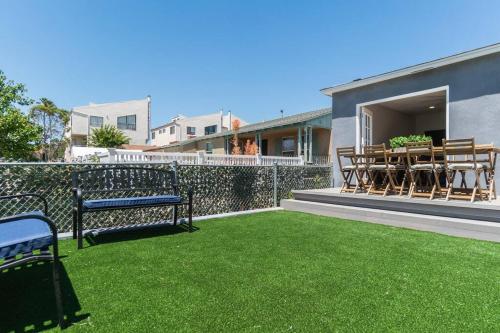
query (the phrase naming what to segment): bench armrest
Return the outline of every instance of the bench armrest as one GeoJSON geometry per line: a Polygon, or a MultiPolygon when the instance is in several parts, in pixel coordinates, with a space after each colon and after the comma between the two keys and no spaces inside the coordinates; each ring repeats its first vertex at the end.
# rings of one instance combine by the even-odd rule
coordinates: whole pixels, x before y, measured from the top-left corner
{"type": "Polygon", "coordinates": [[[34,197],[42,201],[44,205],[44,212],[45,216],[48,216],[48,203],[46,199],[42,195],[34,193],[26,193],[22,194],[12,195],[4,196],[0,196],[0,200],[7,200],[20,198],[25,197],[34,197]]]}
{"type": "Polygon", "coordinates": [[[0,224],[12,222],[22,220],[35,219],[40,220],[44,222],[48,225],[51,230],[52,234],[57,236],[57,228],[55,224],[51,219],[46,216],[34,214],[22,214],[24,215],[19,215],[9,216],[4,218],[0,218],[0,224]]]}
{"type": "Polygon", "coordinates": [[[79,202],[83,201],[82,200],[82,193],[81,189],[77,188],[72,188],[73,198],[73,206],[77,206],[79,202]]]}

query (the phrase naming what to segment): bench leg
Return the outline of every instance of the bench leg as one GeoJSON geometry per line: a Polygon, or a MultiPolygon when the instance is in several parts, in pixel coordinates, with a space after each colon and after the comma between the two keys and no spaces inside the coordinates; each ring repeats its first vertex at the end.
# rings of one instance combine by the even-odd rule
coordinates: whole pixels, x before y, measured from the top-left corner
{"type": "Polygon", "coordinates": [[[173,216],[173,223],[175,227],[177,225],[178,215],[178,206],[176,205],[174,205],[173,216]]]}
{"type": "Polygon", "coordinates": [[[58,251],[58,244],[56,239],[53,246],[53,268],[52,266],[53,274],[53,280],[55,295],[56,304],[58,317],[58,322],[61,329],[65,327],[64,314],[63,308],[62,295],[60,279],[60,263],[58,251]]]}
{"type": "Polygon", "coordinates": [[[73,217],[72,230],[72,235],[73,239],[76,239],[77,237],[77,210],[74,206],[73,208],[72,217],[73,217]]]}

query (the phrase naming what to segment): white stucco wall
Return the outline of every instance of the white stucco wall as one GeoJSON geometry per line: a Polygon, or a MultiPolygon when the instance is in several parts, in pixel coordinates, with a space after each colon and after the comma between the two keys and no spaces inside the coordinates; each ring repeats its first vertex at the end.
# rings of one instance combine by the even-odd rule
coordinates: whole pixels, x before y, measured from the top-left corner
{"type": "Polygon", "coordinates": [[[205,135],[205,127],[215,125],[217,125],[217,133],[230,129],[231,120],[239,119],[242,126],[248,124],[237,116],[228,114],[224,115],[220,113],[215,113],[193,117],[185,117],[180,119],[176,119],[175,122],[166,124],[153,130],[155,133],[155,137],[152,141],[152,144],[158,146],[162,146],[170,144],[174,142],[183,141],[188,139],[205,135]],[[193,136],[187,134],[187,127],[196,127],[196,134],[193,136]],[[170,127],[174,125],[176,126],[176,130],[175,135],[170,135],[170,127]],[[164,129],[166,129],[165,133],[159,133],[164,129]]]}
{"type": "Polygon", "coordinates": [[[109,124],[117,127],[118,116],[136,115],[136,130],[120,129],[125,135],[131,139],[130,144],[142,145],[147,144],[149,127],[149,101],[147,97],[144,99],[127,101],[114,103],[96,104],[92,104],[84,106],[74,107],[72,111],[69,136],[85,135],[89,135],[92,129],[89,125],[89,117],[94,116],[103,117],[103,124],[109,124]]]}

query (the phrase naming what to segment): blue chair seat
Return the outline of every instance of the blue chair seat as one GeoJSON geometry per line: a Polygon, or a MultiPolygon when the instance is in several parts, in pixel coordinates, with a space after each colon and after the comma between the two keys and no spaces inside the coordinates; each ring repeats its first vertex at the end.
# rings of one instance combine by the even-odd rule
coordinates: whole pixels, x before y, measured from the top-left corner
{"type": "Polygon", "coordinates": [[[117,198],[107,199],[87,200],[83,202],[83,207],[88,210],[96,209],[111,208],[118,208],[122,207],[125,208],[131,206],[151,205],[162,204],[170,204],[181,203],[183,199],[179,196],[171,195],[162,195],[158,196],[135,197],[127,198],[117,198]]]}
{"type": "MultiPolygon", "coordinates": [[[[28,253],[35,250],[48,248],[47,247],[52,244],[52,233],[48,224],[41,219],[31,218],[25,218],[23,219],[4,223],[0,223],[0,259],[17,256],[19,254],[28,253]]],[[[17,216],[39,215],[43,216],[44,213],[37,211],[15,215],[17,216]]]]}

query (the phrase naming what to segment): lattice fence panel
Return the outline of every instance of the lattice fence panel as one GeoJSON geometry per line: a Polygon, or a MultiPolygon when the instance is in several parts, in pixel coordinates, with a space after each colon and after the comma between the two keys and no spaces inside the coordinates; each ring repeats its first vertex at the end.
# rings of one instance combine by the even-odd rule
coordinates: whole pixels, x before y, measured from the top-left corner
{"type": "Polygon", "coordinates": [[[278,166],[278,201],[282,199],[288,199],[293,198],[292,190],[299,190],[314,189],[329,188],[331,184],[332,171],[331,167],[303,166],[278,166]]]}
{"type": "MultiPolygon", "coordinates": [[[[200,165],[180,165],[176,167],[182,196],[187,197],[187,189],[190,184],[194,191],[194,215],[199,216],[269,207],[273,207],[273,197],[274,179],[272,166],[222,166],[200,165]]],[[[58,164],[28,163],[20,164],[0,163],[0,195],[27,193],[37,193],[45,196],[49,204],[49,213],[61,232],[71,231],[72,213],[71,171],[89,168],[102,168],[103,164],[58,164]]],[[[278,201],[283,198],[290,198],[292,189],[302,189],[325,188],[330,186],[331,167],[295,166],[279,166],[277,170],[278,185],[278,201]]],[[[139,223],[154,223],[171,219],[172,207],[164,207],[83,214],[85,228],[101,228],[121,226],[139,223]]],[[[39,200],[24,200],[17,201],[0,201],[0,217],[43,208],[39,200]]],[[[172,164],[160,163],[134,165],[159,168],[172,168],[172,164]]],[[[156,194],[148,191],[142,193],[123,191],[123,196],[152,195],[156,194]]],[[[187,216],[186,212],[180,211],[180,217],[187,216]]]]}
{"type": "Polygon", "coordinates": [[[194,215],[199,216],[261,208],[272,207],[273,203],[273,172],[272,167],[240,166],[218,166],[196,165],[183,165],[178,167],[178,175],[181,191],[186,191],[189,184],[193,186],[194,192],[194,215]]]}

